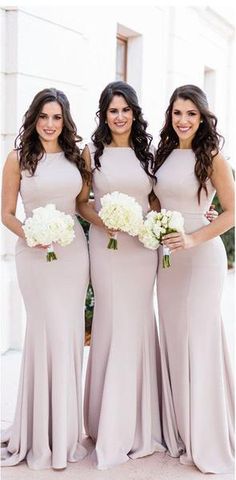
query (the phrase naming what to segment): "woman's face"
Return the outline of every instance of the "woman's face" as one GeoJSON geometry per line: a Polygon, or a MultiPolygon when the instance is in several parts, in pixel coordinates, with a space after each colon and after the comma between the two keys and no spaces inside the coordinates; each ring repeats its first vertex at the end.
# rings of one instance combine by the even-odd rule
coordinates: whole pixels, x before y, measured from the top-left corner
{"type": "Polygon", "coordinates": [[[134,119],[133,112],[131,108],[127,103],[123,96],[119,95],[114,95],[114,96],[108,108],[106,116],[107,123],[109,128],[110,128],[111,134],[115,135],[119,135],[130,134],[131,132],[133,120],[134,119]]]}
{"type": "Polygon", "coordinates": [[[53,142],[58,143],[58,138],[62,131],[63,125],[63,118],[62,109],[59,103],[55,101],[45,103],[41,111],[38,119],[36,125],[36,130],[42,143],[45,142],[53,142]]]}
{"type": "Polygon", "coordinates": [[[173,103],[172,114],[172,125],[179,139],[180,147],[185,148],[191,148],[192,141],[199,127],[201,118],[200,112],[194,103],[190,100],[186,100],[179,98],[173,103]]]}

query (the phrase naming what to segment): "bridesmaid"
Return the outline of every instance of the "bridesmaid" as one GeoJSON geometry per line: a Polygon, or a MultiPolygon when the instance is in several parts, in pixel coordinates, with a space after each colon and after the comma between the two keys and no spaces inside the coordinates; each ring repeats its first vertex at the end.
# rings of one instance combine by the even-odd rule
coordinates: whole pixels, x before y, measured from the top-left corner
{"type": "Polygon", "coordinates": [[[230,167],[220,152],[220,136],[216,131],[217,119],[209,110],[205,93],[193,85],[186,85],[176,89],[171,98],[155,159],[155,169],[157,180],[154,190],[163,208],[181,211],[185,220],[185,234],[173,233],[165,236],[165,243],[172,252],[172,266],[164,270],[160,264],[157,279],[163,388],[163,425],[165,442],[172,457],[179,457],[182,464],[194,464],[204,473],[229,473],[233,471],[233,405],[233,380],[229,356],[220,311],[221,299],[227,266],[225,249],[219,236],[234,225],[234,193],[233,178],[230,167]],[[203,215],[208,208],[216,191],[224,212],[210,224],[203,215]]]}
{"type": "Polygon", "coordinates": [[[27,324],[17,403],[14,421],[12,427],[3,433],[3,441],[7,442],[7,446],[4,450],[4,466],[15,465],[25,459],[31,469],[47,468],[62,469],[67,466],[67,461],[74,462],[86,456],[86,451],[80,443],[82,426],[81,411],[81,375],[84,339],[84,304],[88,282],[88,256],[86,240],[79,222],[75,220],[75,238],[71,244],[66,247],[54,246],[58,260],[47,263],[45,248],[40,245],[33,248],[27,247],[21,222],[15,216],[18,193],[22,196],[26,217],[31,216],[34,208],[53,202],[58,209],[75,217],[76,201],[80,193],[83,182],[89,182],[91,176],[86,170],[76,142],[82,139],[76,134],[76,127],[71,116],[69,102],[64,93],[53,88],[48,88],[38,92],[25,115],[24,122],[15,143],[16,148],[8,155],[3,172],[2,203],[2,220],[6,227],[19,237],[16,246],[16,264],[19,284],[24,301],[27,315],[27,324]]]}
{"type": "Polygon", "coordinates": [[[153,293],[156,271],[156,252],[145,249],[138,239],[121,232],[118,235],[118,251],[107,249],[108,237],[109,233],[97,213],[101,207],[101,197],[105,194],[116,190],[134,197],[142,206],[144,213],[150,209],[149,198],[153,185],[153,176],[150,172],[154,156],[150,151],[151,136],[146,132],[147,124],[143,118],[136,94],[132,87],[124,82],[111,82],[101,94],[98,114],[99,124],[92,138],[93,142],[85,148],[84,155],[87,165],[93,172],[93,188],[95,203],[95,211],[88,202],[89,188],[85,185],[80,200],[79,213],[91,223],[90,238],[91,277],[95,295],[95,304],[91,344],[87,372],[84,407],[86,432],[96,444],[93,456],[99,469],[104,469],[126,462],[129,458],[136,458],[151,454],[155,451],[163,452],[161,423],[159,413],[160,389],[160,364],[156,322],[153,307],[153,293]]]}

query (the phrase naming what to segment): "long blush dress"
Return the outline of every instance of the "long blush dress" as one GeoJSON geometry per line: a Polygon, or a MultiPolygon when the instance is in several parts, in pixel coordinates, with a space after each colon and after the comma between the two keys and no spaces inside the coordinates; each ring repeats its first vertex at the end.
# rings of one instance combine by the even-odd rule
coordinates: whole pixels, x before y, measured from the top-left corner
{"type": "MultiPolygon", "coordinates": [[[[165,442],[171,455],[175,457],[179,456],[182,464],[195,464],[203,473],[229,473],[233,471],[233,449],[234,437],[233,433],[234,419],[233,380],[228,350],[221,315],[221,299],[227,268],[226,252],[220,236],[198,246],[171,254],[171,267],[163,269],[160,257],[157,281],[163,390],[163,426],[165,442]]],[[[157,181],[155,192],[163,208],[180,211],[184,216],[186,233],[194,232],[208,223],[204,215],[209,208],[215,193],[212,183],[207,180],[208,198],[202,190],[200,206],[197,200],[198,183],[194,173],[195,157],[193,151],[176,149],[169,156],[157,172],[157,181]]]]}
{"type": "MultiPolygon", "coordinates": [[[[151,454],[155,451],[163,451],[159,408],[160,394],[159,349],[156,324],[153,307],[153,292],[156,270],[156,252],[146,249],[137,238],[121,232],[118,235],[118,251],[107,249],[108,235],[99,227],[92,225],[89,239],[91,266],[91,277],[95,295],[95,306],[92,333],[92,339],[88,363],[84,403],[86,432],[96,443],[93,457],[98,469],[104,469],[126,462],[129,458],[136,458],[151,454]]],[[[148,195],[152,188],[150,181],[131,148],[115,148],[107,147],[100,158],[101,164],[100,171],[95,169],[93,175],[93,188],[95,199],[95,207],[98,212],[101,207],[100,199],[104,194],[118,191],[134,197],[141,205],[145,214],[149,208],[148,195]]],[[[89,144],[93,165],[94,146],[89,144]]]]}
{"type": "MultiPolygon", "coordinates": [[[[82,432],[82,401],[81,374],[84,338],[84,305],[88,280],[88,254],[86,241],[82,228],[75,217],[75,237],[72,243],[64,248],[55,244],[55,251],[58,259],[51,262],[46,262],[46,251],[38,248],[29,248],[23,239],[18,239],[16,249],[16,263],[19,284],[24,301],[27,315],[27,323],[17,403],[13,425],[1,436],[8,444],[3,453],[5,458],[2,462],[3,466],[15,465],[25,459],[31,469],[66,467],[67,463],[77,461],[86,455],[86,451],[80,443],[82,432]]],[[[74,216],[75,212],[75,200],[82,187],[82,180],[79,170],[65,158],[64,153],[47,154],[39,161],[37,169],[33,177],[23,170],[20,191],[25,209],[26,217],[31,216],[33,209],[53,202],[58,209],[74,216]]]]}

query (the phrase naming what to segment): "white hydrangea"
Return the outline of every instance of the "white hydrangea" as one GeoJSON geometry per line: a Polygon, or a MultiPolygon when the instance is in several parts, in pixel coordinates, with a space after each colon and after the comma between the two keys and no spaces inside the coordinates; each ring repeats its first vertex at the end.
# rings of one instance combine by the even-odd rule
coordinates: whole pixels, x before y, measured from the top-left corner
{"type": "Polygon", "coordinates": [[[159,247],[160,243],[157,237],[154,233],[151,227],[150,226],[150,222],[149,225],[144,223],[140,230],[139,235],[139,240],[143,243],[145,247],[150,249],[155,250],[159,247]]]}
{"type": "Polygon", "coordinates": [[[28,246],[33,247],[39,244],[44,245],[42,246],[50,245],[54,242],[59,244],[62,246],[66,246],[70,244],[75,236],[74,231],[74,219],[69,215],[61,211],[57,210],[54,204],[48,204],[44,207],[40,207],[33,210],[33,216],[27,219],[22,228],[23,228],[28,246]]]}
{"type": "Polygon", "coordinates": [[[181,213],[177,211],[172,211],[172,213],[170,217],[169,216],[168,228],[177,232],[183,232],[184,230],[184,219],[181,213]]]}
{"type": "Polygon", "coordinates": [[[145,247],[152,249],[157,249],[162,242],[162,238],[165,234],[175,232],[180,232],[184,231],[184,220],[180,212],[163,209],[162,208],[161,212],[150,211],[147,215],[144,221],[143,226],[140,230],[139,236],[139,240],[143,243],[145,247]]]}
{"type": "Polygon", "coordinates": [[[104,195],[101,199],[101,203],[102,207],[99,213],[100,218],[101,218],[106,226],[110,229],[119,230],[127,233],[132,236],[136,236],[139,232],[143,222],[142,209],[136,200],[126,194],[115,191],[104,195]]]}
{"type": "Polygon", "coordinates": [[[164,230],[161,223],[161,217],[160,212],[150,211],[146,216],[145,220],[144,220],[142,228],[140,229],[139,236],[139,240],[143,243],[146,248],[152,249],[154,250],[158,248],[160,244],[160,240],[162,231],[164,230]]]}

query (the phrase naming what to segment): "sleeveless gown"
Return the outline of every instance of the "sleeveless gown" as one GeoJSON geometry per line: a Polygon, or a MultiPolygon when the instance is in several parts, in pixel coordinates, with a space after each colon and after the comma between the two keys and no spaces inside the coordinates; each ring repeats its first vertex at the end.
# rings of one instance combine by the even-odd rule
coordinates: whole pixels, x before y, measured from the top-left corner
{"type": "MultiPolygon", "coordinates": [[[[3,466],[15,465],[26,459],[29,467],[34,469],[49,468],[65,468],[68,462],[74,462],[86,456],[86,449],[80,444],[82,427],[82,400],[81,375],[84,339],[84,305],[88,280],[88,253],[85,235],[77,219],[75,218],[75,237],[72,243],[65,247],[55,245],[56,260],[47,263],[45,249],[29,248],[24,240],[19,238],[16,247],[16,264],[19,284],[26,308],[27,321],[24,347],[16,410],[13,425],[2,435],[2,441],[9,442],[4,451],[3,466]]],[[[47,154],[40,160],[34,176],[30,177],[28,173],[23,170],[20,190],[27,218],[31,216],[33,209],[53,202],[58,209],[74,216],[75,212],[75,199],[82,187],[82,180],[79,170],[65,158],[64,153],[47,154]]]]}
{"type": "MultiPolygon", "coordinates": [[[[90,229],[90,242],[91,278],[95,296],[95,305],[92,332],[92,338],[87,370],[84,407],[86,432],[96,443],[95,449],[92,455],[99,469],[105,469],[126,462],[129,458],[136,458],[151,454],[155,451],[163,451],[159,409],[160,394],[159,349],[156,324],[153,307],[153,292],[156,270],[156,252],[145,249],[138,239],[122,232],[118,232],[118,251],[107,249],[108,235],[99,227],[92,225],[90,229]]],[[[95,207],[98,212],[101,207],[100,199],[104,194],[118,191],[134,197],[141,205],[145,214],[149,207],[148,196],[152,188],[150,181],[131,148],[116,148],[106,147],[101,158],[101,171],[95,169],[93,175],[93,188],[95,200],[95,207]]],[[[93,156],[94,148],[90,143],[89,147],[94,168],[93,156]]]]}
{"type": "MultiPolygon", "coordinates": [[[[193,248],[173,253],[171,257],[171,267],[163,270],[160,257],[157,280],[158,305],[159,311],[161,356],[163,387],[163,422],[164,438],[171,456],[180,456],[181,464],[195,464],[203,473],[229,473],[233,471],[233,411],[234,407],[233,392],[233,380],[227,344],[221,317],[221,298],[227,266],[226,251],[219,236],[193,248]]],[[[195,157],[192,150],[181,150],[175,149],[169,156],[157,172],[157,181],[155,192],[163,208],[181,211],[185,220],[185,232],[190,233],[209,223],[203,214],[208,210],[216,191],[210,181],[206,182],[209,196],[202,192],[200,206],[197,200],[198,183],[194,173],[195,157]]]]}

